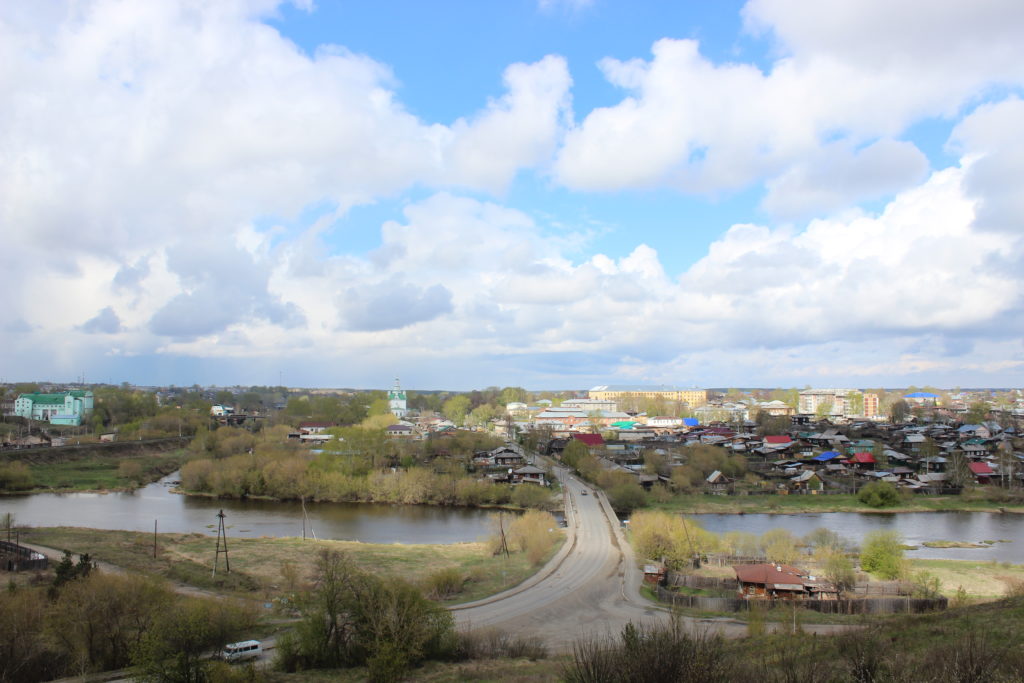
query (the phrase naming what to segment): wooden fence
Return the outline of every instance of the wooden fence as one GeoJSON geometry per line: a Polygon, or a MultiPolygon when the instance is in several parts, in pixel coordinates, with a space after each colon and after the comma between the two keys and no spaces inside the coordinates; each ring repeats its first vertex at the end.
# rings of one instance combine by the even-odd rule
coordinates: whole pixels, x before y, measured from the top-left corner
{"type": "Polygon", "coordinates": [[[661,586],[655,586],[659,600],[676,606],[710,612],[737,612],[758,609],[791,608],[796,607],[831,614],[865,615],[870,614],[921,613],[947,609],[948,602],[946,598],[930,599],[903,597],[887,597],[852,599],[826,600],[805,599],[799,600],[755,599],[749,600],[737,597],[716,597],[685,595],[668,590],[661,586]]]}
{"type": "Polygon", "coordinates": [[[46,569],[48,565],[48,559],[43,555],[28,548],[6,541],[0,541],[0,569],[8,571],[17,571],[40,570],[46,569]]]}
{"type": "MultiPolygon", "coordinates": [[[[735,578],[727,577],[712,577],[683,574],[667,572],[665,582],[667,586],[682,586],[699,589],[714,590],[738,590],[738,583],[735,578]]],[[[855,595],[869,597],[873,596],[884,597],[906,597],[911,595],[914,590],[913,584],[897,581],[868,581],[864,580],[856,583],[850,593],[855,595]]],[[[759,560],[755,558],[739,558],[755,560],[751,563],[764,562],[763,558],[759,560]]],[[[731,561],[731,564],[743,564],[744,562],[731,561]]]]}

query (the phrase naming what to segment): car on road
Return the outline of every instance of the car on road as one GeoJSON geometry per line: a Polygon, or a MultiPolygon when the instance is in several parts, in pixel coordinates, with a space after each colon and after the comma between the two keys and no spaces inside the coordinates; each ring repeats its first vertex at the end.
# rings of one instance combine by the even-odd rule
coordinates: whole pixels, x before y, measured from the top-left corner
{"type": "Polygon", "coordinates": [[[226,645],[222,653],[222,658],[226,661],[231,662],[259,658],[262,652],[262,645],[260,641],[254,640],[248,640],[226,645]]]}
{"type": "Polygon", "coordinates": [[[588,491],[586,489],[582,489],[581,491],[581,495],[588,495],[588,491]]]}

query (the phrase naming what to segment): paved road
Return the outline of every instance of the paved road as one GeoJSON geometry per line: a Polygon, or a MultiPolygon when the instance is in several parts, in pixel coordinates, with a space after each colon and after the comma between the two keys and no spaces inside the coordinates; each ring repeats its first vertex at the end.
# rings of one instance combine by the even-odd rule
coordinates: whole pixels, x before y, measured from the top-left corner
{"type": "Polygon", "coordinates": [[[665,618],[665,613],[639,596],[638,587],[642,578],[617,526],[618,522],[602,494],[581,495],[586,486],[562,468],[557,470],[566,498],[566,514],[569,535],[564,548],[534,579],[515,589],[494,597],[455,608],[455,616],[460,626],[470,628],[494,627],[513,632],[541,636],[553,650],[567,651],[580,636],[616,633],[629,621],[648,621],[665,618]]]}
{"type": "MultiPolygon", "coordinates": [[[[603,494],[597,493],[563,469],[559,467],[556,471],[565,493],[569,536],[563,550],[534,577],[518,587],[487,599],[453,608],[458,624],[464,628],[492,628],[542,637],[552,651],[568,652],[580,637],[614,635],[629,621],[647,623],[668,620],[668,611],[639,596],[642,579],[630,546],[625,541],[617,519],[603,494]]],[[[735,637],[747,634],[746,624],[732,619],[700,619],[686,617],[685,621],[694,627],[735,637]]],[[[840,630],[835,626],[804,626],[805,630],[824,634],[840,630]]]]}

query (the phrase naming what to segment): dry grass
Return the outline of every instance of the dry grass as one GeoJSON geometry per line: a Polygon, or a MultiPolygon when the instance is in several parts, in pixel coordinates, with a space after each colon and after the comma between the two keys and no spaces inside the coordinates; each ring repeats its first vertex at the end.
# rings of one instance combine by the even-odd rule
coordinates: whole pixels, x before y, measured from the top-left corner
{"type": "Polygon", "coordinates": [[[962,586],[968,598],[974,600],[990,600],[1004,597],[1007,593],[1008,587],[1024,582],[1024,566],[1006,563],[953,560],[914,559],[909,561],[911,572],[925,570],[937,577],[941,581],[943,595],[954,597],[958,587],[962,586]]]}
{"type": "Polygon", "coordinates": [[[26,542],[91,554],[94,558],[128,570],[161,576],[199,587],[268,599],[289,593],[305,585],[312,575],[317,551],[324,547],[349,553],[361,569],[378,575],[401,578],[417,584],[441,570],[454,569],[466,576],[464,591],[452,599],[460,602],[478,599],[516,585],[536,571],[523,553],[514,553],[510,558],[492,556],[483,542],[442,545],[372,544],[344,541],[317,541],[287,538],[229,539],[231,575],[218,571],[218,579],[211,578],[216,542],[214,537],[197,534],[159,534],[157,558],[153,559],[153,535],[147,533],[59,527],[31,529],[23,537],[26,542]]]}

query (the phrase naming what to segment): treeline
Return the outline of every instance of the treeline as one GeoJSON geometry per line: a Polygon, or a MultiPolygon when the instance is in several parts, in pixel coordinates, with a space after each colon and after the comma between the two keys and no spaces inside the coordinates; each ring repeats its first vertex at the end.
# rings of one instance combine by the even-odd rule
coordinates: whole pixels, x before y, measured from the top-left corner
{"type": "Polygon", "coordinates": [[[215,665],[205,659],[206,653],[234,639],[240,631],[255,624],[255,613],[230,601],[179,596],[164,582],[138,576],[105,574],[91,568],[87,560],[74,566],[68,556],[57,567],[57,575],[51,585],[18,586],[12,581],[0,597],[0,681],[34,682],[134,667],[139,678],[155,681],[205,680],[215,665]]]}
{"type": "Polygon", "coordinates": [[[266,496],[282,500],[306,500],[328,502],[364,502],[418,504],[449,506],[513,505],[544,507],[549,498],[547,490],[528,485],[514,486],[494,483],[483,476],[437,473],[422,467],[388,470],[376,470],[360,474],[325,468],[320,456],[298,453],[284,456],[232,456],[227,458],[194,460],[186,464],[181,471],[182,486],[187,492],[205,493],[226,497],[266,496]]]}
{"type": "Polygon", "coordinates": [[[493,443],[489,436],[472,434],[459,439],[417,442],[402,442],[386,439],[382,431],[356,428],[335,430],[341,438],[326,447],[333,449],[315,453],[286,438],[287,428],[279,425],[257,436],[241,429],[222,429],[197,435],[190,447],[197,456],[180,470],[185,491],[237,498],[264,496],[284,500],[306,500],[332,502],[368,502],[468,506],[512,504],[523,507],[544,507],[550,498],[549,491],[540,487],[497,484],[481,474],[468,472],[473,446],[493,443]]]}

